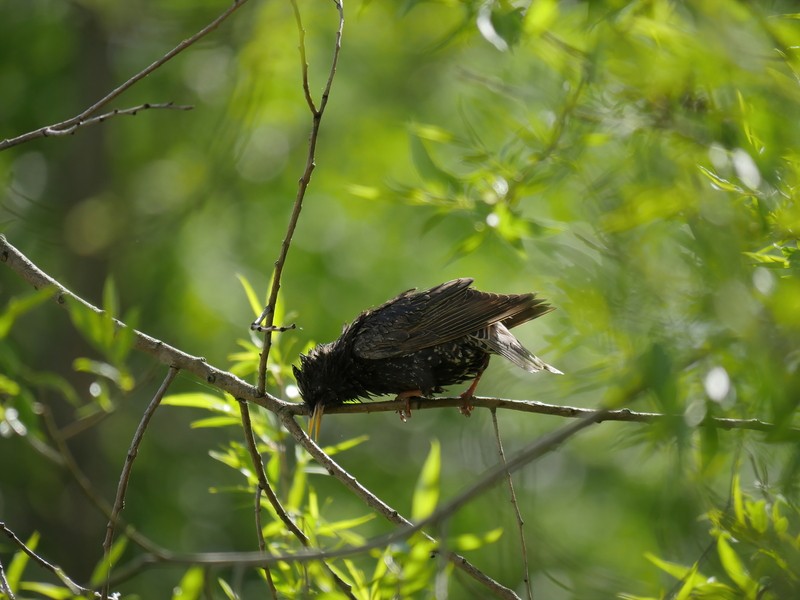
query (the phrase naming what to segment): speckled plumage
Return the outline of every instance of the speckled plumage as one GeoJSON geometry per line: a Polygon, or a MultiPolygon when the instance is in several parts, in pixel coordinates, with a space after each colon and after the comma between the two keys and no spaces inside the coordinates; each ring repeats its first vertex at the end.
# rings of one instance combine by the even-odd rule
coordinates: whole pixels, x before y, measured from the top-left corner
{"type": "MultiPolygon", "coordinates": [[[[542,299],[536,298],[534,294],[504,295],[482,292],[471,288],[472,279],[464,278],[447,282],[425,291],[408,290],[378,307],[364,312],[345,328],[338,340],[317,346],[307,355],[300,355],[301,365],[294,372],[303,399],[313,416],[311,429],[318,425],[324,408],[339,405],[347,401],[379,395],[394,394],[404,397],[415,395],[429,396],[443,391],[444,387],[479,377],[487,365],[491,354],[500,354],[528,372],[546,371],[561,373],[525,349],[509,329],[554,310],[542,299]]],[[[466,392],[470,397],[474,386],[466,392]]]]}

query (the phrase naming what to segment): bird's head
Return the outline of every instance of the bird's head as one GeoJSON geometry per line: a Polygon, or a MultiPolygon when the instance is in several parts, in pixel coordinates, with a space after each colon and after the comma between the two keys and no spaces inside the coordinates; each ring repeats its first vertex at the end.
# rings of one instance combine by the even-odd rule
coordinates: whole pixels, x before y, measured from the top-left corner
{"type": "Polygon", "coordinates": [[[310,417],[308,432],[313,439],[319,434],[324,408],[341,404],[343,400],[340,396],[335,385],[337,371],[332,344],[324,344],[312,349],[308,355],[300,355],[300,367],[293,366],[293,371],[301,396],[309,411],[310,417]]]}

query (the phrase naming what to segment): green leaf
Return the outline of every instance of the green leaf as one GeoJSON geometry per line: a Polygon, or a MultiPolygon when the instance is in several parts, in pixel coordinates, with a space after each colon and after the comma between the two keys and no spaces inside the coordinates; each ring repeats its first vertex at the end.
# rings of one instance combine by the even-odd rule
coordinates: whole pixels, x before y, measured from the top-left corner
{"type": "Polygon", "coordinates": [[[88,358],[83,357],[73,360],[73,369],[78,372],[90,373],[107,379],[111,381],[121,390],[127,392],[132,390],[135,383],[133,378],[127,370],[118,368],[106,362],[93,360],[88,358]]]}
{"type": "Polygon", "coordinates": [[[16,319],[51,298],[57,291],[55,287],[45,287],[30,294],[17,298],[11,298],[0,315],[0,339],[6,337],[16,319]]]}
{"type": "Polygon", "coordinates": [[[196,420],[191,423],[191,429],[212,428],[232,426],[237,426],[241,424],[240,418],[232,416],[217,416],[196,420]]]}
{"type": "Polygon", "coordinates": [[[762,534],[766,532],[768,528],[769,521],[767,512],[766,501],[762,499],[754,502],[749,500],[745,502],[745,507],[749,523],[753,529],[762,534]]]}
{"type": "Polygon", "coordinates": [[[264,307],[260,303],[254,290],[248,279],[244,275],[236,273],[236,276],[242,286],[251,309],[256,317],[260,315],[264,307]]]}
{"type": "Polygon", "coordinates": [[[692,585],[698,585],[706,581],[707,578],[698,573],[694,565],[692,567],[688,567],[664,560],[650,553],[645,553],[645,558],[662,570],[678,580],[682,580],[688,577],[692,585]]]}
{"type": "Polygon", "coordinates": [[[373,514],[367,514],[360,517],[342,520],[335,522],[326,524],[318,527],[318,535],[332,535],[337,532],[350,530],[355,528],[374,519],[375,515],[373,514]]]}
{"type": "Polygon", "coordinates": [[[172,600],[198,600],[201,596],[205,579],[203,567],[196,566],[188,569],[177,586],[173,591],[172,600]]]}
{"type": "Polygon", "coordinates": [[[755,599],[758,592],[758,583],[751,578],[747,570],[737,554],[730,545],[723,534],[717,539],[717,547],[720,561],[726,573],[737,586],[750,598],[755,599]]]}
{"type": "MultiPolygon", "coordinates": [[[[6,571],[6,577],[9,585],[12,590],[19,588],[22,575],[29,561],[29,556],[21,550],[15,553],[6,571]]],[[[24,542],[26,547],[32,551],[35,551],[41,536],[38,532],[35,532],[24,542]]]]}
{"type": "Polygon", "coordinates": [[[324,451],[329,455],[334,455],[350,449],[359,445],[369,440],[369,435],[362,435],[357,437],[349,439],[334,445],[324,447],[324,451]]]}
{"type": "Polygon", "coordinates": [[[90,587],[97,587],[103,584],[106,580],[109,569],[113,567],[119,560],[127,547],[128,537],[121,537],[112,544],[107,560],[103,557],[98,563],[92,573],[90,580],[90,587]]]}
{"type": "Polygon", "coordinates": [[[17,396],[20,392],[20,388],[19,384],[15,381],[9,378],[4,375],[0,374],[0,395],[17,396]]]}
{"type": "Polygon", "coordinates": [[[524,17],[523,28],[525,33],[538,35],[548,30],[553,22],[557,19],[559,13],[557,0],[534,0],[530,5],[524,17]]]}
{"type": "Polygon", "coordinates": [[[469,533],[458,536],[451,542],[454,548],[459,551],[469,551],[478,549],[488,544],[496,542],[502,536],[503,528],[496,528],[486,533],[481,536],[476,534],[469,533]]]}
{"type": "Polygon", "coordinates": [[[439,183],[445,190],[456,189],[459,184],[457,179],[436,164],[423,140],[417,134],[412,134],[410,137],[411,154],[413,163],[421,177],[428,183],[439,183]]]}
{"type": "Polygon", "coordinates": [[[435,510],[439,496],[439,485],[441,462],[441,450],[438,440],[432,440],[430,451],[426,459],[417,482],[412,500],[412,520],[417,521],[425,518],[435,510]]]}
{"type": "Polygon", "coordinates": [[[747,523],[745,517],[744,501],[740,483],[740,477],[738,473],[733,476],[732,485],[732,494],[734,513],[736,520],[742,527],[746,527],[747,523]]]}
{"type": "Polygon", "coordinates": [[[75,598],[77,594],[73,593],[69,588],[46,583],[36,582],[21,582],[19,589],[34,592],[40,595],[53,600],[65,600],[75,598]]]}
{"type": "Polygon", "coordinates": [[[238,596],[234,591],[232,587],[222,578],[218,578],[218,583],[228,599],[229,600],[240,600],[238,596]]]}
{"type": "Polygon", "coordinates": [[[234,411],[230,402],[218,396],[201,392],[194,392],[190,393],[175,394],[165,397],[162,401],[162,405],[167,405],[181,407],[199,408],[224,414],[232,414],[234,411]]]}

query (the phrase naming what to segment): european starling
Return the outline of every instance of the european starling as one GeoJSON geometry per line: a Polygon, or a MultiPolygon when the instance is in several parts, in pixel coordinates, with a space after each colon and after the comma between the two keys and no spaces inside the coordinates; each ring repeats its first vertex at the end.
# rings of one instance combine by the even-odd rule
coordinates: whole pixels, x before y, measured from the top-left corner
{"type": "Polygon", "coordinates": [[[301,366],[293,368],[300,392],[310,414],[309,433],[314,437],[318,434],[324,409],[352,400],[393,393],[399,398],[426,397],[442,392],[444,387],[472,379],[472,383],[462,395],[464,402],[463,413],[469,416],[469,401],[492,354],[499,354],[521,368],[532,373],[544,370],[559,374],[559,370],[547,364],[527,350],[509,330],[516,326],[550,312],[553,308],[533,294],[505,295],[482,292],[471,288],[472,279],[464,278],[447,282],[425,291],[408,290],[378,307],[361,313],[352,323],[346,326],[338,340],[317,346],[306,355],[300,355],[301,366]]]}

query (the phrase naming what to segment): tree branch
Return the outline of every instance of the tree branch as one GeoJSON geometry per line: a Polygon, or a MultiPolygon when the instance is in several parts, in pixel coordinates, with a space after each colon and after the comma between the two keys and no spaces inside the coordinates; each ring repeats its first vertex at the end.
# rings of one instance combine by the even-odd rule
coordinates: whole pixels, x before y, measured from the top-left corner
{"type": "Polygon", "coordinates": [[[88,119],[103,107],[142,79],[156,70],[180,53],[214,30],[235,11],[245,4],[248,0],[235,0],[232,5],[205,27],[190,37],[186,39],[153,63],[139,72],[79,114],[69,119],[53,124],[45,126],[33,131],[0,142],[0,152],[7,149],[38,138],[64,134],[63,132],[86,124],[88,119]]]}
{"type": "MultiPolygon", "coordinates": [[[[536,401],[474,396],[470,401],[471,406],[493,410],[502,409],[555,416],[566,418],[579,418],[599,412],[595,409],[543,403],[536,401]]],[[[707,417],[700,422],[699,426],[710,426],[727,430],[750,430],[778,434],[792,440],[800,439],[800,428],[783,428],[771,423],[756,419],[745,419],[714,417],[707,417]]],[[[604,411],[600,422],[609,421],[634,422],[649,424],[668,422],[684,422],[683,416],[651,412],[642,412],[622,409],[604,411]]],[[[324,414],[348,414],[382,412],[396,412],[405,408],[407,400],[393,400],[344,404],[340,406],[327,408],[324,414]]],[[[463,399],[457,397],[413,398],[408,401],[412,412],[425,409],[460,408],[463,404],[463,399]]],[[[288,410],[297,415],[308,415],[306,407],[299,403],[290,403],[288,410]]]]}
{"type": "MultiPolygon", "coordinates": [[[[52,573],[69,588],[70,592],[76,595],[82,594],[100,597],[100,594],[88,588],[85,588],[76,583],[67,576],[61,568],[48,562],[33,551],[20,539],[16,535],[13,531],[8,528],[4,522],[0,522],[0,529],[12,542],[37,563],[44,568],[52,573]]],[[[5,586],[9,587],[6,581],[5,586]]]]}

